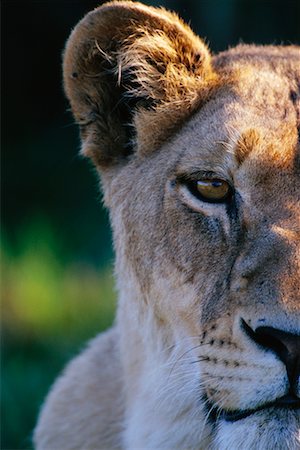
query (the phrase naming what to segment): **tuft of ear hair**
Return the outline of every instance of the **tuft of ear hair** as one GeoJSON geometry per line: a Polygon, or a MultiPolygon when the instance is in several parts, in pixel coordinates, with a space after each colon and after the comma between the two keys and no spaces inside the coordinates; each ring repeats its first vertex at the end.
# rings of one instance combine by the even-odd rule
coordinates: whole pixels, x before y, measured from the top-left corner
{"type": "Polygon", "coordinates": [[[113,1],[103,5],[87,14],[73,30],[65,48],[63,65],[65,90],[75,118],[80,127],[83,154],[92,158],[98,168],[104,169],[112,165],[124,163],[132,154],[146,155],[159,147],[175,130],[180,124],[208,98],[218,79],[211,68],[210,55],[206,46],[178,16],[161,8],[149,7],[136,2],[126,1],[113,1]]]}

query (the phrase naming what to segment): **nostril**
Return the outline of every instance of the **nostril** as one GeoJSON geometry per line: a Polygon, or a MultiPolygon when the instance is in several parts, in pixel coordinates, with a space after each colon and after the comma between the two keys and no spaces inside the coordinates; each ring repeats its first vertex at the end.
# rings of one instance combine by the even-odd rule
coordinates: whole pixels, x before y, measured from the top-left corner
{"type": "Polygon", "coordinates": [[[241,325],[246,334],[257,344],[267,350],[270,350],[274,352],[286,366],[287,373],[291,387],[292,392],[297,393],[297,386],[300,373],[300,335],[289,333],[275,328],[262,326],[257,328],[254,330],[242,319],[241,325]]]}

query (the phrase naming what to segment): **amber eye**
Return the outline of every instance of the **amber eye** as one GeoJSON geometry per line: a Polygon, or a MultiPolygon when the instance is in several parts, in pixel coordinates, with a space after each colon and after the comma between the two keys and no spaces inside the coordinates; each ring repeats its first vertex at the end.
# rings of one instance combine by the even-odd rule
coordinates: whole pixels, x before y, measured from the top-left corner
{"type": "Polygon", "coordinates": [[[228,182],[220,179],[203,179],[199,180],[196,180],[190,183],[189,182],[189,187],[192,193],[201,200],[213,203],[225,202],[229,199],[232,193],[232,189],[228,182]]]}

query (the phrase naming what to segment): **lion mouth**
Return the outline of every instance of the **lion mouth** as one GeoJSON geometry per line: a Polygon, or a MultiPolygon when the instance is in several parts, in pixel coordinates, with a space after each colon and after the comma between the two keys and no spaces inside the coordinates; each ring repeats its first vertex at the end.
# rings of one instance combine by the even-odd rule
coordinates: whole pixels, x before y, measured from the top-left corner
{"type": "Polygon", "coordinates": [[[258,412],[272,408],[289,409],[300,409],[300,398],[295,396],[294,394],[288,394],[272,402],[264,404],[252,409],[227,411],[223,409],[220,414],[220,408],[212,408],[210,414],[212,420],[216,421],[220,420],[224,420],[228,422],[234,422],[238,421],[258,412]]]}

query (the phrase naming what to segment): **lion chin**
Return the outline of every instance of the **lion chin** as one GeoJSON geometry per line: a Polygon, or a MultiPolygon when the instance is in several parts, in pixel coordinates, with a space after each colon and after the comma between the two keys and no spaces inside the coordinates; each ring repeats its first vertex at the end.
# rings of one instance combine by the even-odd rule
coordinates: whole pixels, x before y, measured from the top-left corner
{"type": "Polygon", "coordinates": [[[254,413],[250,416],[233,422],[232,421],[220,420],[218,423],[216,436],[214,440],[214,448],[222,450],[237,449],[245,448],[248,449],[256,449],[260,450],[267,449],[298,449],[300,444],[300,421],[299,414],[292,410],[268,408],[268,409],[254,413]]]}
{"type": "Polygon", "coordinates": [[[34,436],[37,450],[111,449],[278,450],[300,448],[300,87],[300,48],[296,46],[271,46],[239,45],[216,55],[212,55],[205,43],[174,13],[129,1],[112,1],[87,14],[72,31],[64,52],[64,86],[74,117],[80,128],[83,155],[92,160],[100,176],[105,205],[109,209],[116,255],[115,271],[119,297],[115,324],[111,329],[93,339],[82,353],[71,361],[52,388],[42,408],[34,436]]]}

